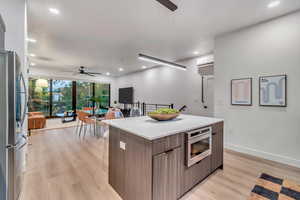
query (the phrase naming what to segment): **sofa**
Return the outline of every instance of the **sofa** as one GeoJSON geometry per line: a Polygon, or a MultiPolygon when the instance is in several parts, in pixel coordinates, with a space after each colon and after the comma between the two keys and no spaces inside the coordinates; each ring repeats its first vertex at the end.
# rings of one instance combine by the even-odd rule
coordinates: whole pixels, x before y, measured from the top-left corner
{"type": "Polygon", "coordinates": [[[40,129],[45,128],[46,122],[46,118],[42,112],[29,112],[28,121],[28,130],[36,129],[40,129]]]}

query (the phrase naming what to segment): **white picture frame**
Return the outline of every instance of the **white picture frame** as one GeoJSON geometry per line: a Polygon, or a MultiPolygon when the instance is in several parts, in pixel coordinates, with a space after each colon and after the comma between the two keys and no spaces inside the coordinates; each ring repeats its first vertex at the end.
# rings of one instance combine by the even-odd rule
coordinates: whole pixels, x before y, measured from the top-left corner
{"type": "Polygon", "coordinates": [[[231,105],[246,106],[252,106],[252,78],[243,78],[241,79],[235,79],[231,80],[231,105]]]}

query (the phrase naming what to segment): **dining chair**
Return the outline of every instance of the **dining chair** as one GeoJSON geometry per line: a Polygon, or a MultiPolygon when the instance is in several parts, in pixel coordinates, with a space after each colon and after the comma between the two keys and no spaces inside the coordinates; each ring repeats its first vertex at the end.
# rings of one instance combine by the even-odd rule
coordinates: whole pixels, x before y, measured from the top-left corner
{"type": "Polygon", "coordinates": [[[136,107],[133,107],[130,111],[130,117],[137,117],[142,116],[142,112],[140,108],[136,107]]]}
{"type": "Polygon", "coordinates": [[[82,109],[85,111],[91,111],[93,109],[90,107],[83,107],[82,109]]]}
{"type": "Polygon", "coordinates": [[[79,130],[78,134],[80,138],[82,131],[83,128],[85,130],[83,130],[84,132],[84,137],[86,134],[88,126],[90,126],[90,132],[93,126],[94,130],[94,135],[96,134],[95,131],[96,132],[95,128],[96,124],[96,119],[90,118],[90,114],[83,111],[77,111],[77,115],[79,120],[78,123],[79,125],[80,123],[80,129],[78,125],[76,132],[77,132],[79,128],[79,130]]]}
{"type": "Polygon", "coordinates": [[[108,125],[105,123],[101,121],[102,120],[112,120],[122,118],[124,118],[124,116],[120,109],[112,108],[110,108],[103,118],[101,120],[97,122],[97,126],[98,125],[100,126],[100,130],[101,136],[102,134],[104,138],[105,137],[105,133],[108,129],[108,125]]]}

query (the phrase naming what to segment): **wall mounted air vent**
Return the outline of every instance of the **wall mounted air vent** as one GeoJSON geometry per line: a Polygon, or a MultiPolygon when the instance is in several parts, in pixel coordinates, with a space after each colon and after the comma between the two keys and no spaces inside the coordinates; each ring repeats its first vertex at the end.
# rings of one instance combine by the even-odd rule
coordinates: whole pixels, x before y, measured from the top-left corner
{"type": "Polygon", "coordinates": [[[203,56],[197,59],[197,66],[199,67],[198,70],[199,74],[203,76],[208,75],[213,75],[214,73],[214,57],[211,53],[210,55],[203,56]]]}

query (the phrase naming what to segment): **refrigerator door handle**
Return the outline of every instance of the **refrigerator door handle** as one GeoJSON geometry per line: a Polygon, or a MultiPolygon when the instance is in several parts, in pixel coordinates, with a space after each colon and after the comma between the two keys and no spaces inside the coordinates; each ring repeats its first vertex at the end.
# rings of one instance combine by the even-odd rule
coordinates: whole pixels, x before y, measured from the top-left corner
{"type": "MultiPolygon", "coordinates": [[[[15,149],[19,146],[17,145],[12,145],[10,144],[5,147],[8,149],[15,149]]],[[[23,148],[27,145],[27,142],[26,142],[23,144],[18,148],[19,150],[23,148]]]]}
{"type": "Polygon", "coordinates": [[[20,77],[22,79],[25,95],[24,110],[23,110],[21,125],[23,126],[25,120],[27,107],[27,97],[28,99],[27,95],[27,91],[26,86],[25,79],[23,75],[23,72],[22,74],[21,72],[20,77]]]}
{"type": "Polygon", "coordinates": [[[16,145],[12,145],[10,144],[5,146],[7,147],[5,148],[10,149],[14,149],[18,146],[16,145]]]}

